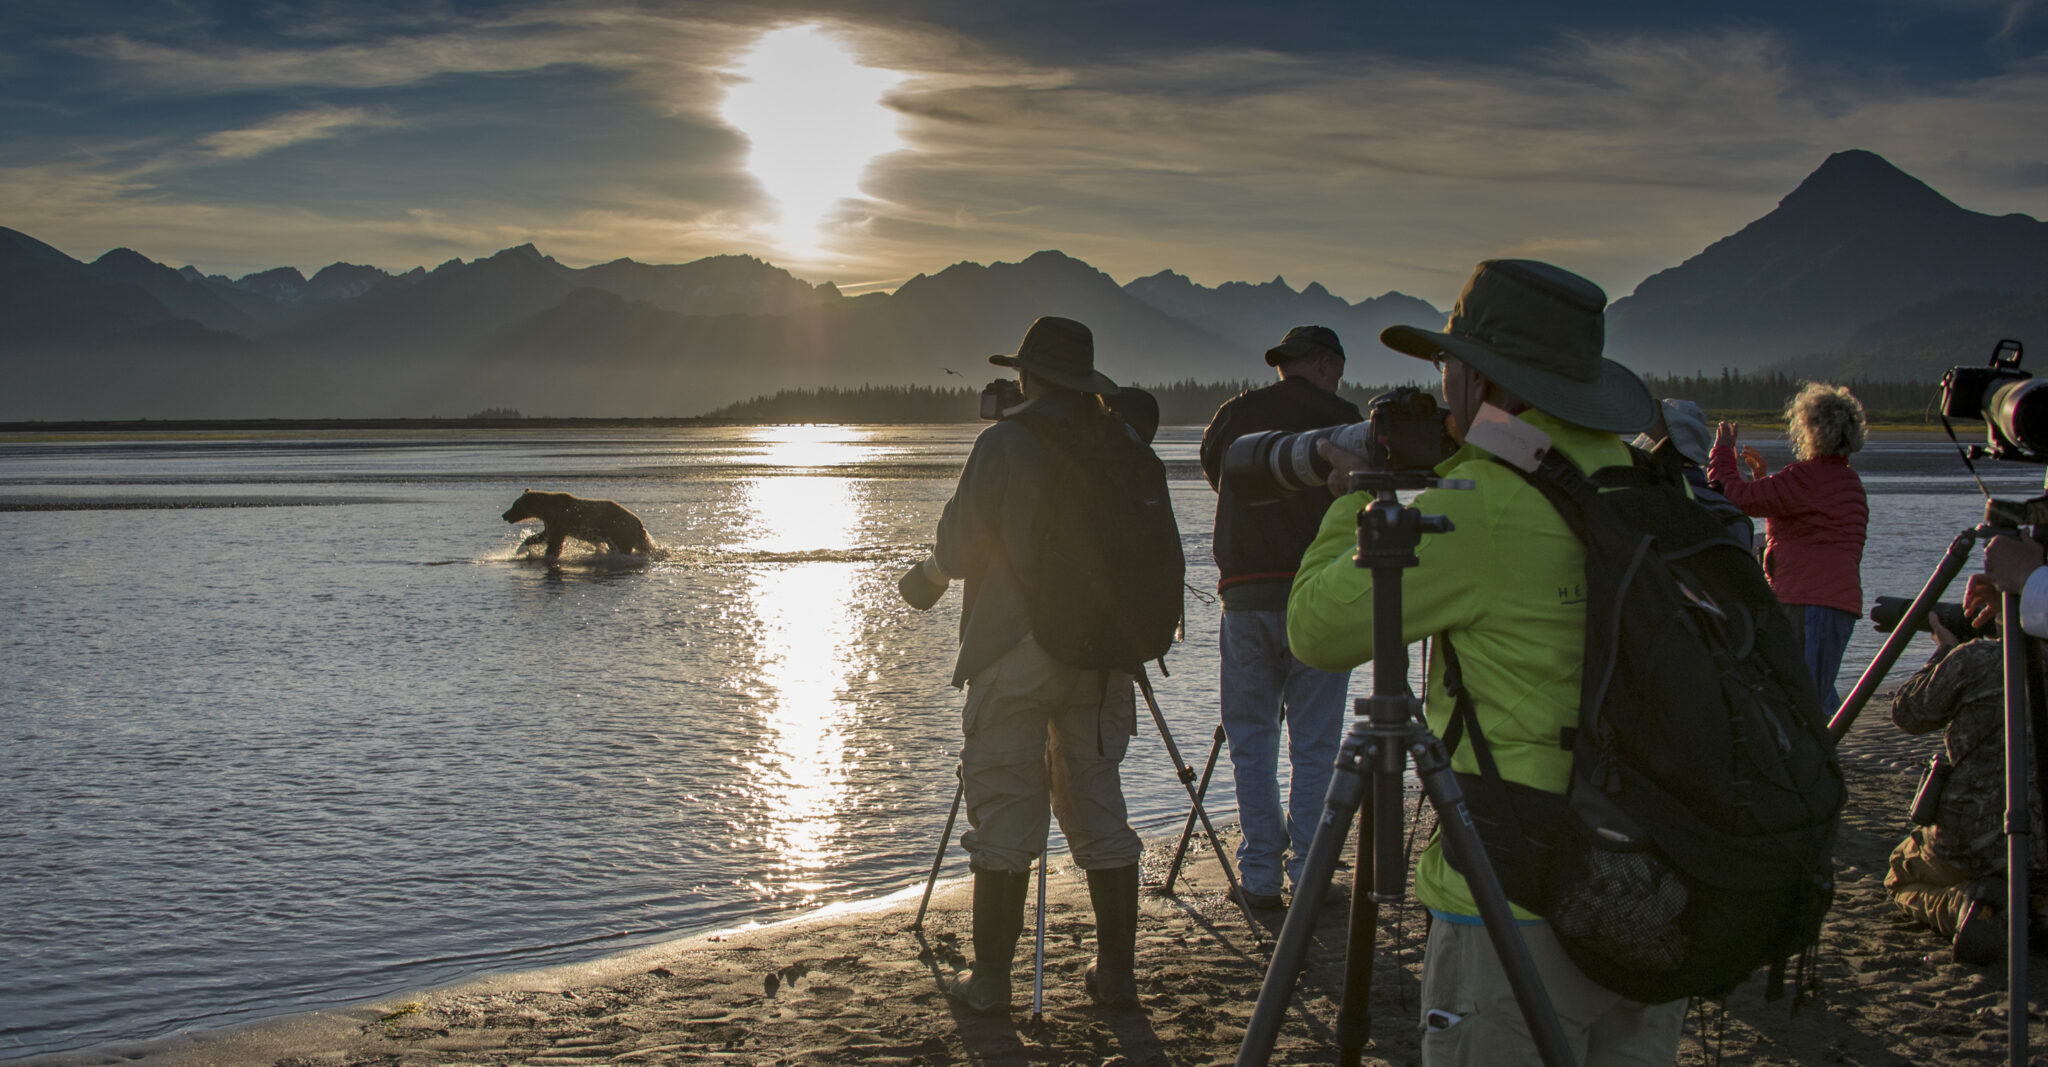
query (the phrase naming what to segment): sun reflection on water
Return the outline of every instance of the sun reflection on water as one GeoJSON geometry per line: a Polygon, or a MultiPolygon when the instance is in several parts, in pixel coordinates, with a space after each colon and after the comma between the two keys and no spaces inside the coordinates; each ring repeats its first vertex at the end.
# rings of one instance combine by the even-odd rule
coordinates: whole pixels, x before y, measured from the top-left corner
{"type": "MultiPolygon", "coordinates": [[[[871,431],[858,427],[827,425],[796,425],[758,428],[750,435],[754,442],[764,447],[760,459],[766,465],[790,470],[849,467],[868,461],[876,450],[867,445],[871,431]]],[[[810,546],[829,548],[840,546],[835,543],[810,546]]]]}
{"type": "MultiPolygon", "coordinates": [[[[844,822],[848,794],[847,737],[858,709],[844,687],[861,655],[854,595],[859,564],[830,559],[806,560],[805,554],[841,549],[853,540],[862,516],[864,491],[859,482],[835,476],[783,476],[758,479],[746,484],[741,503],[749,512],[741,550],[797,558],[792,562],[757,562],[749,581],[748,602],[757,622],[756,656],[760,722],[759,744],[746,766],[749,790],[761,806],[763,840],[778,862],[761,879],[770,892],[794,890],[808,899],[834,885],[827,875],[838,854],[834,842],[844,822]]],[[[790,435],[772,443],[779,465],[799,467],[844,463],[841,452],[858,450],[838,428],[825,428],[830,435],[790,435]]]]}

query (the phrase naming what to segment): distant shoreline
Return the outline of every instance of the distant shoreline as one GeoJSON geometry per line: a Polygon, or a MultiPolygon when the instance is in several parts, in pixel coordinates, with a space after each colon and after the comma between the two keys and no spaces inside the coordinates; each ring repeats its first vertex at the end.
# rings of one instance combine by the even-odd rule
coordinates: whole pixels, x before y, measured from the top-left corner
{"type": "MultiPolygon", "coordinates": [[[[232,419],[192,420],[161,419],[16,421],[0,422],[0,434],[140,433],[208,433],[282,431],[387,431],[547,429],[666,428],[766,425],[963,425],[981,421],[970,417],[947,420],[870,418],[864,419],[742,419],[696,415],[692,417],[527,417],[496,419],[444,418],[232,419]]],[[[1915,412],[1871,411],[1868,428],[1877,431],[1940,431],[1939,419],[1918,419],[1915,412]]],[[[1708,421],[1735,420],[1751,426],[1774,425],[1782,420],[1782,412],[1751,410],[1707,411],[1708,421]]],[[[1958,435],[1973,438],[1982,434],[1975,422],[1957,428],[1958,435]]],[[[1166,425],[1203,426],[1206,422],[1170,422],[1166,425]]]]}
{"type": "Polygon", "coordinates": [[[192,420],[162,419],[18,421],[0,422],[0,433],[149,432],[209,432],[335,430],[387,430],[406,431],[429,430],[597,428],[650,428],[743,425],[743,420],[701,417],[528,417],[493,419],[447,418],[226,419],[192,420]]]}

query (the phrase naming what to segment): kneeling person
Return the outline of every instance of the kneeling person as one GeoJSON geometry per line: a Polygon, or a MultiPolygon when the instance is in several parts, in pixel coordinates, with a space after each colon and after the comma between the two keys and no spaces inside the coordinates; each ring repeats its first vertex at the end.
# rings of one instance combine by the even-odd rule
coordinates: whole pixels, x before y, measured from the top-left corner
{"type": "MultiPolygon", "coordinates": [[[[1923,789],[1924,804],[1916,805],[1916,821],[1923,819],[1893,851],[1885,881],[1888,897],[1904,912],[1952,943],[1957,962],[1984,965],[2003,956],[2006,856],[2003,643],[1994,637],[1961,642],[1930,614],[1929,626],[1938,646],[1932,658],[1895,694],[1892,712],[1894,723],[1912,735],[1945,730],[1941,759],[1946,768],[1923,789]]],[[[2031,849],[2029,882],[2038,889],[2048,882],[2048,858],[2031,849]]],[[[2032,841],[2046,841],[2038,795],[2030,798],[2032,841]]],[[[2048,916],[2048,896],[2040,896],[2029,928],[2038,932],[2048,916]]],[[[2038,769],[2028,779],[2038,782],[2038,769]]]]}

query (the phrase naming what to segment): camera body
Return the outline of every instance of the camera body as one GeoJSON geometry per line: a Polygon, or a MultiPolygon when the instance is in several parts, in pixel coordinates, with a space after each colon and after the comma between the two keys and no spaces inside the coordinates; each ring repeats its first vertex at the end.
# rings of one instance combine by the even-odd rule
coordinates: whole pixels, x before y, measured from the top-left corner
{"type": "Polygon", "coordinates": [[[1431,470],[1456,449],[1448,430],[1448,413],[1429,391],[1404,386],[1376,396],[1369,403],[1365,421],[1299,432],[1269,431],[1247,434],[1235,439],[1225,452],[1220,479],[1247,503],[1271,502],[1325,484],[1332,466],[1318,453],[1317,444],[1326,439],[1338,448],[1364,458],[1370,470],[1395,472],[1431,470]]]}
{"type": "MultiPolygon", "coordinates": [[[[1968,620],[1960,603],[1936,602],[1930,610],[1937,615],[1943,626],[1960,640],[1968,640],[1996,633],[1995,626],[1977,627],[1968,620]]],[[[1877,596],[1868,614],[1874,630],[1880,633],[1890,633],[1899,625],[1913,597],[1877,596]]]]}
{"type": "Polygon", "coordinates": [[[2048,463],[2048,390],[2041,387],[2048,382],[2020,369],[2023,350],[2019,340],[2005,339],[1998,342],[1987,367],[1953,366],[1942,379],[1941,412],[1944,419],[1976,419],[1987,423],[1987,444],[1973,447],[1973,457],[2048,463]]]}
{"type": "Polygon", "coordinates": [[[996,421],[1002,419],[1006,411],[1022,403],[1024,399],[1020,382],[1014,378],[999,378],[989,382],[980,395],[979,418],[986,421],[996,421]]]}

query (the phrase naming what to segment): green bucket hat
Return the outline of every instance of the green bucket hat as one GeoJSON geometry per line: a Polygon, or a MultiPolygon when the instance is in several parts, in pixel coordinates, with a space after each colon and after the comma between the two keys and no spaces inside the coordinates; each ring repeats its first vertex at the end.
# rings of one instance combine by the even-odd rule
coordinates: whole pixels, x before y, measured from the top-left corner
{"type": "Polygon", "coordinates": [[[1094,369],[1092,332],[1084,324],[1068,318],[1046,316],[1038,319],[1029,327],[1015,354],[989,356],[991,364],[1020,369],[1059,386],[1086,393],[1115,395],[1120,389],[1113,381],[1094,369]]]}
{"type": "Polygon", "coordinates": [[[1565,421],[1591,429],[1617,433],[1636,433],[1654,424],[1659,406],[1644,383],[1626,366],[1603,357],[1605,293],[1589,280],[1547,263],[1527,260],[1488,260],[1478,265],[1459,297],[1443,333],[1406,326],[1391,326],[1379,334],[1383,345],[1416,358],[1455,357],[1535,407],[1565,421]]]}

